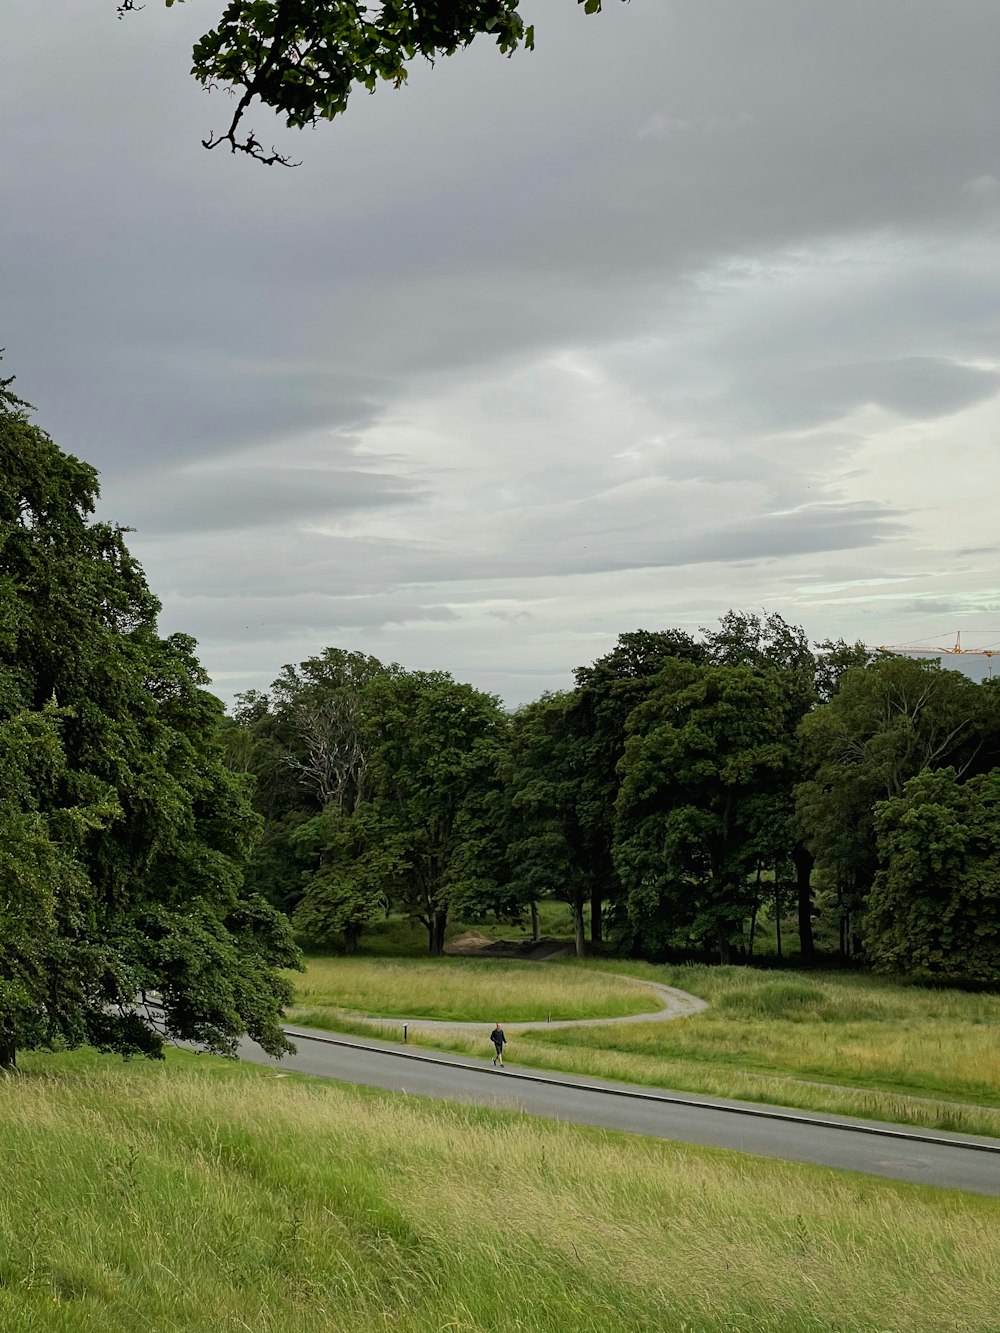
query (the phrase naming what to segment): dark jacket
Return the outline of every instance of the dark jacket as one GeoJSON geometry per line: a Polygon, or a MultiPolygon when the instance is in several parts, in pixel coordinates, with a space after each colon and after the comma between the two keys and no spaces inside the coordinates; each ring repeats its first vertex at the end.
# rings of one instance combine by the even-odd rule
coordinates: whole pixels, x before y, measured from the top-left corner
{"type": "Polygon", "coordinates": [[[490,1039],[499,1051],[506,1043],[506,1038],[504,1032],[500,1027],[496,1027],[490,1034],[490,1039]]]}

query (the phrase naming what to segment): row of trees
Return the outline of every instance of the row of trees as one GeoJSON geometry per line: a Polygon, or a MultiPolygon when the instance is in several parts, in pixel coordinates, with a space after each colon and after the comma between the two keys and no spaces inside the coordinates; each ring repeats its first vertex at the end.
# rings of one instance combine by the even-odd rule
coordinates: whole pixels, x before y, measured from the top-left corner
{"type": "Polygon", "coordinates": [[[796,915],[801,955],[814,955],[814,921],[834,922],[840,952],[897,972],[1000,981],[1000,885],[991,836],[1000,775],[1000,690],[937,666],[837,642],[811,647],[802,630],[775,616],[732,612],[698,640],[679,630],[623,633],[613,651],[575,673],[575,688],[546,695],[508,715],[498,700],[439,672],[414,672],[335,648],[283,672],[269,692],[242,695],[225,736],[232,765],[255,776],[265,835],[249,868],[254,888],[289,913],[299,934],[315,944],[355,948],[367,923],[394,908],[423,922],[432,954],[441,951],[448,916],[518,918],[543,896],[569,903],[581,954],[588,908],[593,944],[652,957],[709,953],[725,961],[752,956],[758,915],[796,915]]]}

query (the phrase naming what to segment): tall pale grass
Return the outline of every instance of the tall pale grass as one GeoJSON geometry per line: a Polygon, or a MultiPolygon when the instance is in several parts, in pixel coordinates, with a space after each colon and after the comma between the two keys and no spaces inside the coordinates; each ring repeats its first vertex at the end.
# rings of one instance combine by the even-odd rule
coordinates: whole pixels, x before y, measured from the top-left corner
{"type": "Polygon", "coordinates": [[[292,1018],[308,1012],[314,1021],[326,1019],[335,1025],[338,1015],[365,1013],[412,1019],[423,1018],[484,1023],[530,1021],[625,1016],[656,1010],[660,1003],[653,992],[596,971],[556,968],[536,963],[491,959],[444,958],[433,960],[349,958],[308,958],[305,973],[292,976],[297,993],[292,1018]]]}
{"type": "Polygon", "coordinates": [[[1000,1107],[1000,995],[925,988],[855,973],[770,972],[738,967],[664,967],[616,963],[597,965],[687,989],[710,1001],[708,1010],[692,1019],[647,1031],[629,1024],[614,1032],[573,1034],[572,1040],[655,1058],[711,1062],[762,1074],[775,1074],[1000,1107]]]}
{"type": "Polygon", "coordinates": [[[1000,1299],[1000,1202],[533,1120],[512,1114],[339,1088],[187,1057],[156,1067],[82,1057],[27,1058],[25,1076],[0,1083],[0,1228],[0,1328],[35,1333],[225,1333],[229,1332],[488,1333],[820,1333],[967,1333],[995,1328],[1000,1299]]]}
{"type": "MultiPolygon", "coordinates": [[[[593,978],[615,972],[679,987],[709,1001],[709,1009],[692,1017],[668,1022],[600,1025],[517,1034],[508,1053],[511,1060],[535,1067],[651,1085],[1000,1137],[1000,995],[915,987],[861,974],[834,972],[781,972],[738,967],[662,967],[616,960],[564,962],[529,971],[528,980],[547,981],[550,975],[593,978]]],[[[421,1028],[419,1022],[410,1025],[409,1041],[475,1055],[485,1051],[483,1039],[421,1028]]],[[[400,1023],[373,1027],[344,1012],[318,1017],[326,1026],[400,1039],[400,1023]]]]}

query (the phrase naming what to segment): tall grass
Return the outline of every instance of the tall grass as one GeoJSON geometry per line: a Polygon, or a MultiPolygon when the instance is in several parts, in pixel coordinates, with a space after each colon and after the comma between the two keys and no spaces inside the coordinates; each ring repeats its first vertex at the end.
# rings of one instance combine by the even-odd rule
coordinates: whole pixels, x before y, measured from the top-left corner
{"type": "MultiPolygon", "coordinates": [[[[924,988],[860,973],[763,972],[741,967],[658,967],[640,964],[593,964],[597,971],[605,968],[680,987],[709,1000],[709,1008],[697,1017],[645,1033],[632,1024],[610,1037],[615,1049],[679,1060],[708,1061],[762,1073],[773,1073],[1000,1107],[1000,995],[924,988]]],[[[606,1039],[596,1035],[595,1047],[606,1039]]]]}
{"type": "Polygon", "coordinates": [[[172,1057],[164,1068],[83,1056],[26,1058],[26,1075],[0,1083],[0,1228],[0,1328],[25,1333],[340,1333],[624,1333],[965,1333],[996,1328],[1000,1296],[1000,1202],[721,1152],[629,1138],[496,1112],[314,1083],[201,1059],[172,1057]]]}
{"type": "Polygon", "coordinates": [[[654,993],[606,974],[580,969],[557,969],[541,964],[492,959],[449,957],[434,960],[342,958],[308,958],[305,973],[292,977],[296,990],[295,1006],[288,1015],[296,1021],[335,1027],[345,1016],[363,1013],[412,1019],[420,1017],[448,1021],[513,1022],[624,1016],[653,1011],[660,1006],[654,993]]]}
{"type": "MultiPolygon", "coordinates": [[[[596,976],[615,972],[679,987],[709,1001],[709,1008],[697,1016],[661,1023],[630,1023],[517,1033],[508,1057],[518,1064],[648,1085],[1000,1137],[1000,995],[903,985],[886,978],[843,972],[777,972],[742,967],[660,966],[616,960],[566,960],[529,971],[529,979],[558,974],[596,976]]],[[[484,1039],[421,1028],[418,1021],[409,1027],[409,1041],[473,1055],[483,1055],[484,1039]]],[[[374,1027],[345,1013],[321,1019],[328,1027],[400,1039],[399,1024],[374,1027]]]]}

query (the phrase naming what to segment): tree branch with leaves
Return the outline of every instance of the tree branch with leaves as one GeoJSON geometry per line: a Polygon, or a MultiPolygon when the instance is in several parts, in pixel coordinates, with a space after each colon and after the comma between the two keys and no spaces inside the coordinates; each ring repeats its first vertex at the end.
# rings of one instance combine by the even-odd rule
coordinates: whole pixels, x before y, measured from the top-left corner
{"type": "MultiPolygon", "coordinates": [[[[273,146],[268,152],[245,120],[255,102],[274,110],[290,129],[311,126],[343,114],[356,87],[372,93],[381,82],[399,88],[407,81],[409,64],[420,57],[432,64],[441,56],[451,56],[480,36],[490,37],[503,55],[534,47],[534,26],[525,23],[519,11],[520,0],[385,0],[370,6],[354,0],[229,0],[218,21],[194,46],[192,74],[207,89],[226,88],[237,98],[228,127],[202,140],[208,150],[227,144],[232,152],[244,153],[267,165],[296,165],[273,146]]],[[[117,6],[119,18],[144,8],[134,0],[122,0],[117,6]]],[[[575,0],[587,15],[600,12],[603,0],[575,0]]]]}

